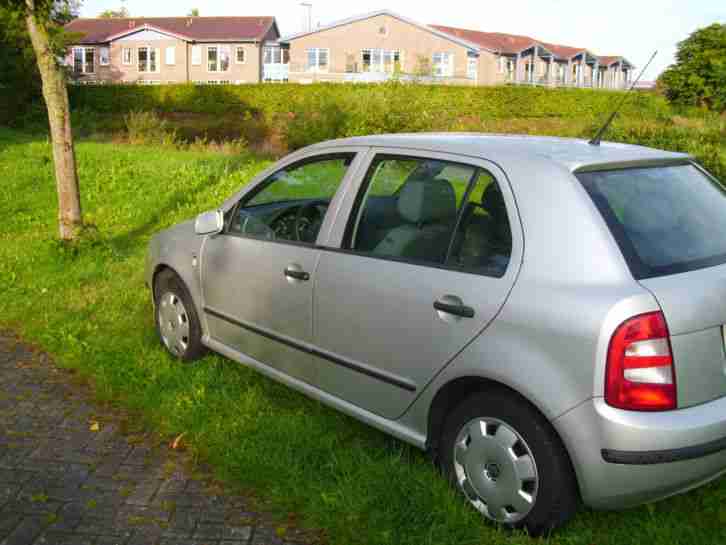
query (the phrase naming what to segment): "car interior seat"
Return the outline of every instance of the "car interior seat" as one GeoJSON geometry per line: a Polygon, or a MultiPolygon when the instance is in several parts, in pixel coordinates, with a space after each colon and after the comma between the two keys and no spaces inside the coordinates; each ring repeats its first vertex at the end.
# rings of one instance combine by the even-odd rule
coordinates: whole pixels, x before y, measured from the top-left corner
{"type": "Polygon", "coordinates": [[[403,225],[393,228],[373,250],[374,255],[394,256],[407,259],[434,262],[444,262],[457,213],[456,197],[452,184],[447,180],[440,178],[419,179],[409,180],[401,189],[397,205],[399,215],[403,221],[403,225]]]}

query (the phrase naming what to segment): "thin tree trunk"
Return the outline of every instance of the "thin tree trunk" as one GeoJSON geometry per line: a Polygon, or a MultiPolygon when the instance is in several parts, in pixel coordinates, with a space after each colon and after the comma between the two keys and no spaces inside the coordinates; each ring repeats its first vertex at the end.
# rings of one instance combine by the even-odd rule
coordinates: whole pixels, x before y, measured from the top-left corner
{"type": "Polygon", "coordinates": [[[58,198],[59,235],[62,240],[71,240],[75,239],[82,224],[82,216],[74,147],[71,125],[69,101],[65,77],[51,48],[49,36],[46,26],[35,15],[35,0],[26,0],[27,10],[26,22],[42,80],[42,89],[48,113],[55,169],[58,198]]]}

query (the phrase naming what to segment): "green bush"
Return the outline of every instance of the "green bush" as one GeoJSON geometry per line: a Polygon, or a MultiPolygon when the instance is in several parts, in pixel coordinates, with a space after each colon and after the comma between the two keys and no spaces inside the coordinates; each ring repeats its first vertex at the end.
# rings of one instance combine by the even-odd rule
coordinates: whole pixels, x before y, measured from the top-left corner
{"type": "Polygon", "coordinates": [[[679,43],[675,63],[664,72],[659,79],[659,83],[668,98],[677,104],[704,107],[721,112],[726,111],[726,29],[726,24],[716,23],[692,33],[687,39],[679,43]]]}
{"type": "Polygon", "coordinates": [[[173,145],[178,142],[176,131],[168,127],[168,123],[162,119],[154,112],[135,111],[125,115],[124,119],[128,135],[128,139],[131,143],[138,144],[152,144],[173,145]]]}
{"type": "MultiPolygon", "coordinates": [[[[422,123],[433,118],[447,118],[473,115],[501,119],[516,117],[559,117],[574,118],[598,116],[611,109],[620,93],[579,89],[551,89],[532,87],[470,87],[391,83],[374,85],[352,84],[314,84],[310,85],[266,84],[231,86],[195,86],[191,85],[70,87],[72,108],[85,108],[101,113],[127,113],[133,111],[181,112],[213,114],[250,114],[270,119],[311,106],[329,106],[335,104],[341,111],[355,115],[352,124],[362,131],[372,132],[367,128],[407,128],[410,122],[422,123]],[[369,119],[364,128],[360,123],[365,119],[369,119]]],[[[673,114],[666,100],[653,94],[641,94],[625,105],[624,114],[644,115],[650,118],[668,117],[673,114]]]]}
{"type": "MultiPolygon", "coordinates": [[[[242,138],[254,146],[276,139],[281,143],[271,146],[277,153],[333,138],[370,134],[433,131],[512,132],[590,138],[623,96],[620,92],[529,87],[469,87],[422,85],[392,82],[378,85],[346,84],[315,84],[311,85],[267,84],[236,86],[195,86],[191,85],[76,87],[69,89],[74,111],[83,110],[83,118],[97,116],[110,118],[134,112],[155,112],[177,131],[176,136],[190,143],[199,138],[220,142],[242,138]]],[[[633,93],[627,98],[614,125],[606,135],[607,140],[638,144],[693,154],[721,179],[726,181],[724,121],[714,114],[693,108],[671,106],[665,98],[653,93],[633,93]]],[[[114,125],[104,120],[101,125],[114,125]]]]}
{"type": "Polygon", "coordinates": [[[637,123],[627,122],[620,124],[616,124],[611,128],[606,136],[609,140],[691,154],[707,169],[726,186],[726,123],[714,121],[706,123],[698,129],[692,127],[679,125],[674,122],[657,124],[653,123],[637,123]]]}

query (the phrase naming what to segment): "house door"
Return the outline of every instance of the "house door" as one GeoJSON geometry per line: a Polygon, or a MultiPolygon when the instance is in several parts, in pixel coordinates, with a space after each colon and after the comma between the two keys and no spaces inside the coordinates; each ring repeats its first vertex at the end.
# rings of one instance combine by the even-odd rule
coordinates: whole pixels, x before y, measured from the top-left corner
{"type": "Polygon", "coordinates": [[[288,80],[289,72],[289,49],[276,45],[266,45],[263,49],[263,81],[270,82],[283,82],[288,80]]]}

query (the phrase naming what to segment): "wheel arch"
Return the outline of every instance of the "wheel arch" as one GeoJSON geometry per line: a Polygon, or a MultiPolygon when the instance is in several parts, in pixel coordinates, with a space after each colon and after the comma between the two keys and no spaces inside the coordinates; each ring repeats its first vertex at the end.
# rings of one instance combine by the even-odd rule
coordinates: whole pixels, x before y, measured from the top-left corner
{"type": "Polygon", "coordinates": [[[169,265],[165,263],[158,263],[155,267],[152,273],[151,280],[151,284],[152,298],[156,296],[155,289],[156,291],[157,280],[161,274],[168,271],[173,274],[183,282],[183,280],[179,274],[174,268],[169,265]]]}
{"type": "Polygon", "coordinates": [[[439,444],[446,417],[457,405],[472,394],[494,390],[503,391],[522,400],[543,416],[546,421],[550,423],[551,428],[561,443],[568,457],[568,461],[575,475],[574,465],[567,445],[547,416],[545,411],[535,402],[515,389],[499,381],[476,375],[466,375],[452,379],[439,388],[429,406],[427,421],[426,448],[434,460],[438,459],[439,444]]]}
{"type": "Polygon", "coordinates": [[[202,330],[206,331],[206,325],[200,312],[201,308],[199,302],[198,295],[193,288],[193,284],[190,284],[190,279],[185,278],[183,274],[176,268],[172,265],[165,262],[160,262],[155,265],[151,277],[151,285],[152,301],[155,301],[156,293],[155,293],[157,281],[160,276],[166,272],[173,274],[192,301],[195,306],[200,317],[200,321],[202,324],[202,330]]]}

